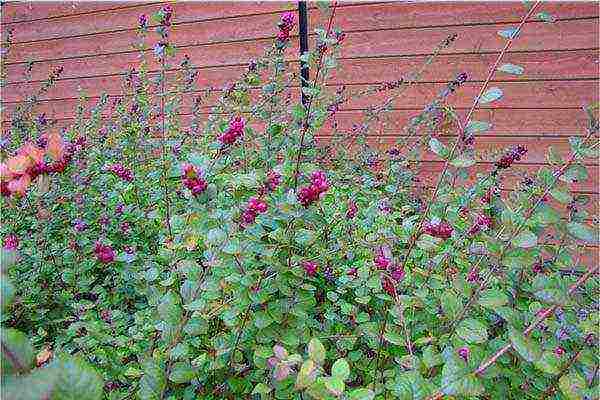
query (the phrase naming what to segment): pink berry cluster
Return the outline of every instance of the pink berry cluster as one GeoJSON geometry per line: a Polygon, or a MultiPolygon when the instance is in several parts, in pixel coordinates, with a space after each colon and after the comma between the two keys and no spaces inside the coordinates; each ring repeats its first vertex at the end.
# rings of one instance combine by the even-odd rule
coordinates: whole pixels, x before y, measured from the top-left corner
{"type": "Polygon", "coordinates": [[[9,251],[15,250],[18,248],[19,244],[19,237],[14,234],[8,234],[4,239],[3,248],[6,250],[11,250],[9,251]]]}
{"type": "Polygon", "coordinates": [[[275,171],[270,171],[267,175],[267,179],[265,183],[265,185],[268,191],[272,191],[276,190],[279,185],[281,184],[281,181],[282,175],[275,171]]]}
{"type": "Polygon", "coordinates": [[[438,238],[445,239],[443,240],[450,238],[453,231],[453,229],[448,223],[441,221],[429,221],[424,224],[423,230],[425,233],[438,238]]]}
{"type": "Polygon", "coordinates": [[[130,170],[126,168],[122,165],[122,164],[119,163],[108,166],[105,170],[114,174],[121,179],[127,182],[132,182],[134,178],[133,172],[130,170]]]}
{"type": "Polygon", "coordinates": [[[299,200],[301,204],[305,207],[307,207],[311,204],[319,200],[322,194],[323,194],[329,189],[329,185],[325,173],[319,170],[313,172],[311,176],[311,183],[309,186],[301,188],[298,195],[299,200]]]}
{"type": "Polygon", "coordinates": [[[259,213],[265,213],[268,207],[266,203],[258,198],[252,196],[249,200],[245,210],[242,214],[242,222],[246,224],[253,224],[256,218],[259,213]]]}
{"type": "Polygon", "coordinates": [[[294,14],[291,12],[287,12],[282,15],[281,20],[278,26],[280,30],[277,35],[277,40],[284,43],[290,40],[290,33],[294,26],[294,14]]]}
{"type": "Polygon", "coordinates": [[[242,117],[238,116],[230,120],[229,126],[226,132],[219,136],[218,139],[222,144],[226,145],[230,145],[234,143],[237,139],[243,135],[243,131],[245,127],[245,121],[242,117]]]}
{"type": "Polygon", "coordinates": [[[193,165],[189,163],[185,163],[182,167],[182,178],[184,186],[190,190],[192,194],[196,196],[202,194],[206,189],[208,185],[205,179],[202,178],[199,170],[193,165]]]}
{"type": "Polygon", "coordinates": [[[315,276],[318,270],[318,266],[319,265],[314,262],[310,261],[303,261],[302,263],[302,267],[308,276],[312,277],[315,276]]]}
{"type": "Polygon", "coordinates": [[[519,161],[527,152],[527,148],[523,146],[519,145],[511,149],[498,160],[495,165],[499,169],[505,169],[510,167],[515,161],[519,161]]]}
{"type": "Polygon", "coordinates": [[[459,357],[463,359],[466,362],[468,362],[470,351],[468,347],[460,347],[457,352],[459,357]]]}
{"type": "Polygon", "coordinates": [[[384,254],[384,252],[381,248],[374,259],[374,263],[377,269],[384,271],[390,275],[382,275],[381,281],[382,287],[386,293],[394,296],[396,292],[395,287],[396,283],[402,281],[405,276],[405,272],[402,266],[392,263],[392,260],[384,254]]]}
{"type": "Polygon", "coordinates": [[[481,231],[486,231],[491,228],[492,224],[492,222],[491,218],[485,215],[478,215],[475,221],[468,231],[468,234],[472,236],[480,232],[481,231]]]}
{"type": "Polygon", "coordinates": [[[173,10],[171,6],[170,5],[166,5],[160,9],[158,13],[160,20],[160,24],[166,27],[167,26],[171,26],[171,21],[173,10]]]}
{"type": "Polygon", "coordinates": [[[94,249],[94,252],[98,260],[103,263],[106,264],[112,263],[115,259],[115,253],[111,246],[107,245],[97,242],[94,249]]]}

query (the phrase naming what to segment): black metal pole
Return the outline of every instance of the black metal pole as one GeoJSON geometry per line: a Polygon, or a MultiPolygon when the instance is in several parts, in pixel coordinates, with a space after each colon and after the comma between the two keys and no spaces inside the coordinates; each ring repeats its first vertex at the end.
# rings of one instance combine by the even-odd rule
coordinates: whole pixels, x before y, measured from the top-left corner
{"type": "MultiPolygon", "coordinates": [[[[300,51],[300,55],[308,52],[308,23],[307,8],[306,1],[298,1],[299,27],[299,33],[300,51]]],[[[300,61],[301,88],[307,87],[309,79],[309,68],[306,62],[300,61]]],[[[304,92],[305,91],[301,91],[301,98],[302,104],[306,106],[308,102],[308,98],[304,92]]]]}

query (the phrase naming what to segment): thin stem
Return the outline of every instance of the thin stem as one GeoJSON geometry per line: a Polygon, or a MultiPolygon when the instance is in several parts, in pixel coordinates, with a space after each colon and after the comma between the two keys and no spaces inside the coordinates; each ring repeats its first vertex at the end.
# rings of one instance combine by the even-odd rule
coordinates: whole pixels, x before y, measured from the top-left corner
{"type": "Polygon", "coordinates": [[[165,58],[164,54],[161,60],[161,119],[162,129],[161,140],[162,162],[163,175],[162,180],[165,199],[166,210],[166,223],[168,228],[169,240],[172,240],[173,237],[170,219],[171,219],[170,210],[170,203],[168,185],[168,178],[166,158],[166,142],[165,107],[165,82],[166,78],[165,69],[165,58]]]}

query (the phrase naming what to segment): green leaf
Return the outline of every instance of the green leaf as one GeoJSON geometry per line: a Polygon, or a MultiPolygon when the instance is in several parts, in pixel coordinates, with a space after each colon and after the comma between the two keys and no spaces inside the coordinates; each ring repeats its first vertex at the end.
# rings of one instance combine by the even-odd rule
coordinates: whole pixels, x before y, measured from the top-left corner
{"type": "Polygon", "coordinates": [[[319,365],[323,363],[325,359],[325,355],[326,351],[322,343],[316,337],[310,340],[308,347],[308,352],[309,356],[313,361],[319,365]]]}
{"type": "Polygon", "coordinates": [[[535,292],[535,297],[546,303],[556,305],[565,305],[568,303],[569,299],[565,292],[559,289],[555,288],[545,288],[535,292]]]}
{"type": "Polygon", "coordinates": [[[440,297],[440,301],[442,309],[445,315],[451,320],[457,317],[462,308],[462,305],[458,296],[454,292],[450,291],[444,291],[440,297]]]}
{"type": "Polygon", "coordinates": [[[344,358],[340,358],[333,364],[331,372],[332,376],[334,376],[342,380],[342,381],[346,381],[350,375],[350,371],[349,366],[347,362],[344,358]]]}
{"type": "Polygon", "coordinates": [[[273,321],[273,320],[269,314],[263,311],[259,311],[255,313],[254,321],[254,325],[259,329],[263,329],[269,326],[273,321]]]}
{"type": "Polygon", "coordinates": [[[481,121],[471,120],[465,129],[465,132],[469,134],[484,132],[490,129],[492,125],[488,122],[484,121],[481,121]]]}
{"type": "Polygon", "coordinates": [[[450,162],[451,165],[458,168],[466,168],[475,165],[475,160],[464,154],[462,154],[457,157],[450,162]]]}
{"type": "Polygon", "coordinates": [[[506,38],[507,39],[513,39],[517,37],[519,32],[517,28],[509,28],[509,29],[498,31],[498,34],[502,37],[506,38]]]}
{"type": "Polygon", "coordinates": [[[435,346],[431,345],[424,348],[422,357],[424,365],[429,369],[439,365],[443,364],[443,360],[440,354],[436,350],[435,346]]]}
{"type": "Polygon", "coordinates": [[[2,328],[0,332],[0,340],[2,345],[1,362],[0,366],[2,375],[20,373],[25,372],[31,369],[34,363],[34,351],[26,335],[18,330],[2,328]]]}
{"type": "Polygon", "coordinates": [[[598,243],[598,233],[594,231],[591,227],[585,224],[575,222],[571,222],[567,224],[567,230],[570,235],[578,239],[585,241],[585,242],[594,244],[598,243]]]}
{"type": "Polygon", "coordinates": [[[580,164],[576,164],[578,165],[573,165],[566,170],[558,179],[564,182],[571,183],[583,182],[587,180],[589,176],[588,172],[585,166],[580,164]]]}
{"type": "Polygon", "coordinates": [[[373,400],[375,396],[374,392],[368,389],[362,388],[358,389],[355,389],[349,392],[348,395],[348,399],[351,400],[373,400]]]}
{"type": "Polygon", "coordinates": [[[518,65],[510,64],[509,62],[498,67],[498,71],[500,71],[512,74],[519,75],[523,74],[524,70],[524,68],[518,65]]]}
{"type": "Polygon", "coordinates": [[[169,375],[169,380],[175,383],[179,384],[188,382],[192,380],[196,376],[196,372],[191,365],[189,361],[180,361],[182,362],[177,362],[173,365],[171,373],[169,375]]]}
{"type": "Polygon", "coordinates": [[[550,194],[558,201],[561,203],[566,204],[570,203],[572,201],[572,197],[569,191],[565,188],[558,187],[551,190],[550,189],[550,194]]]}
{"type": "Polygon", "coordinates": [[[0,298],[1,306],[0,308],[3,312],[7,306],[11,304],[14,298],[15,290],[14,286],[7,277],[0,276],[0,298]]]}
{"type": "Polygon", "coordinates": [[[576,372],[573,371],[566,375],[562,376],[559,380],[559,387],[561,391],[565,396],[569,400],[582,400],[585,394],[585,390],[587,386],[585,379],[580,375],[576,372]]]}
{"type": "Polygon", "coordinates": [[[315,239],[315,233],[312,231],[305,229],[300,229],[296,232],[295,237],[295,241],[299,244],[303,246],[307,246],[311,244],[315,239]]]}
{"type": "Polygon", "coordinates": [[[395,332],[387,330],[383,335],[384,339],[391,343],[395,345],[403,345],[405,344],[404,340],[401,335],[395,332]]]}
{"type": "Polygon", "coordinates": [[[459,324],[456,330],[456,334],[460,337],[466,341],[470,343],[484,343],[488,338],[487,329],[485,325],[479,321],[475,319],[469,318],[471,319],[466,319],[459,324]]]}
{"type": "Polygon", "coordinates": [[[301,104],[297,104],[292,107],[291,111],[292,115],[295,120],[303,120],[306,116],[306,112],[304,106],[301,104]]]}
{"type": "Polygon", "coordinates": [[[560,373],[560,360],[558,356],[554,352],[550,351],[544,351],[539,359],[534,362],[535,367],[547,374],[556,375],[560,373]]]}
{"type": "Polygon", "coordinates": [[[338,397],[342,395],[344,391],[345,387],[344,381],[338,377],[334,376],[330,377],[324,378],[324,382],[325,386],[330,393],[335,396],[338,397]]]}
{"type": "Polygon", "coordinates": [[[499,99],[503,96],[503,92],[500,88],[496,87],[491,87],[493,88],[488,89],[481,97],[479,101],[480,104],[486,104],[499,99]]]}
{"type": "Polygon", "coordinates": [[[537,245],[537,236],[532,232],[524,228],[517,236],[513,238],[511,242],[513,246],[523,248],[529,248],[533,247],[537,245]]]}
{"type": "Polygon", "coordinates": [[[163,297],[158,307],[158,312],[161,319],[171,325],[177,325],[181,321],[182,311],[181,307],[179,303],[180,301],[179,296],[172,291],[168,291],[163,297]]]}
{"type": "Polygon", "coordinates": [[[552,23],[556,22],[556,18],[550,14],[546,12],[541,12],[535,15],[540,20],[548,23],[552,23]]]}
{"type": "Polygon", "coordinates": [[[295,385],[296,389],[303,389],[309,386],[315,381],[317,364],[316,366],[315,362],[311,359],[307,359],[301,366],[299,371],[297,377],[295,385]]]}
{"type": "Polygon", "coordinates": [[[141,400],[157,400],[161,399],[166,386],[166,379],[164,370],[160,367],[156,361],[152,359],[148,359],[143,365],[144,373],[139,383],[138,395],[141,400]]]}
{"type": "Polygon", "coordinates": [[[490,289],[482,292],[479,299],[479,304],[485,307],[493,310],[499,307],[507,304],[509,300],[507,295],[501,291],[496,289],[490,289]]]}
{"type": "Polygon", "coordinates": [[[252,394],[255,394],[266,395],[271,392],[271,388],[267,385],[264,383],[257,383],[252,392],[252,394]]]}
{"type": "Polygon", "coordinates": [[[509,327],[509,338],[511,343],[513,347],[520,356],[524,359],[529,362],[534,362],[540,358],[542,353],[540,347],[538,343],[529,338],[524,336],[523,334],[512,327],[509,327]]]}
{"type": "Polygon", "coordinates": [[[103,381],[97,371],[79,357],[62,355],[47,367],[58,370],[58,377],[55,385],[53,391],[52,399],[69,400],[78,400],[85,399],[94,400],[102,398],[103,392],[103,381]]]}
{"type": "Polygon", "coordinates": [[[441,239],[431,236],[427,234],[422,234],[416,244],[419,248],[426,251],[431,250],[433,250],[437,248],[441,242],[441,239]]]}
{"type": "Polygon", "coordinates": [[[431,138],[429,142],[429,146],[432,152],[437,155],[444,159],[448,157],[449,153],[448,147],[439,141],[439,140],[435,138],[431,138]]]}
{"type": "Polygon", "coordinates": [[[442,381],[441,379],[442,390],[445,394],[453,396],[477,396],[483,394],[484,388],[478,378],[472,374],[467,375],[468,371],[464,362],[453,353],[448,358],[442,369],[442,381]]]}

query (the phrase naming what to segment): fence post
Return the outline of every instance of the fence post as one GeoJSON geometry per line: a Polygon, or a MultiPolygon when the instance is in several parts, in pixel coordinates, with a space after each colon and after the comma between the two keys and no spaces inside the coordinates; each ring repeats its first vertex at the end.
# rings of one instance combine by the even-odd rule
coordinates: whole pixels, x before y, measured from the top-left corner
{"type": "MultiPolygon", "coordinates": [[[[298,4],[299,26],[299,33],[300,55],[301,55],[308,51],[308,18],[306,1],[299,1],[298,4]]],[[[307,62],[300,61],[301,91],[301,100],[303,105],[307,106],[308,98],[302,89],[308,86],[309,76],[309,68],[307,62]]]]}

